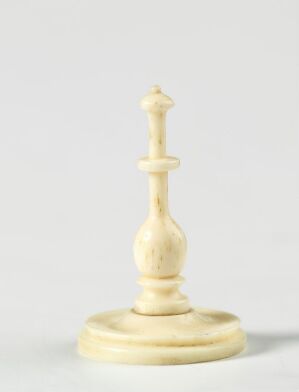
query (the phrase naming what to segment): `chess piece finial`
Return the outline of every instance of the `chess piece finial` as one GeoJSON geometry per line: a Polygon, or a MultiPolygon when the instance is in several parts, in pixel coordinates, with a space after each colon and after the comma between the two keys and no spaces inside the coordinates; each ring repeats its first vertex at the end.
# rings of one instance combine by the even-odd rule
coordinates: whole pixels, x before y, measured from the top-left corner
{"type": "Polygon", "coordinates": [[[166,131],[165,127],[166,113],[174,104],[170,98],[162,93],[159,86],[152,86],[149,94],[142,99],[141,106],[147,113],[149,124],[149,156],[141,159],[138,164],[139,169],[149,172],[149,216],[137,233],[134,245],[134,255],[137,266],[142,275],[138,282],[143,286],[143,293],[137,298],[134,309],[138,313],[150,315],[162,315],[179,314],[187,312],[190,308],[187,297],[180,293],[178,287],[184,279],[179,275],[185,260],[186,248],[186,239],[184,233],[171,217],[168,208],[168,171],[179,166],[179,160],[175,158],[166,156],[166,131]]]}

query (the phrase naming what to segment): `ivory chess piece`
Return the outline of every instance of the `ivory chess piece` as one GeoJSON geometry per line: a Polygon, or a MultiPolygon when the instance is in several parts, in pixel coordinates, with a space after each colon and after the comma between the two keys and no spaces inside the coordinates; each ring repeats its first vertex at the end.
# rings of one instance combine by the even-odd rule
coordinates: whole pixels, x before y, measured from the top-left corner
{"type": "Polygon", "coordinates": [[[148,217],[137,233],[134,244],[134,257],[141,276],[138,281],[143,289],[132,309],[116,310],[94,315],[87,320],[78,342],[80,354],[88,358],[104,361],[137,364],[153,364],[158,365],[191,363],[215,360],[235,355],[243,350],[246,344],[246,335],[240,328],[239,318],[229,313],[202,308],[194,308],[190,306],[188,298],[180,292],[179,287],[184,279],[179,275],[184,263],[186,251],[186,239],[184,233],[170,215],[168,209],[168,171],[175,169],[179,166],[179,160],[166,154],[165,118],[167,110],[174,105],[172,99],[162,93],[159,86],[153,86],[148,94],[141,100],[141,107],[147,112],[149,124],[149,156],[139,160],[138,165],[139,169],[148,172],[150,203],[148,217]]]}

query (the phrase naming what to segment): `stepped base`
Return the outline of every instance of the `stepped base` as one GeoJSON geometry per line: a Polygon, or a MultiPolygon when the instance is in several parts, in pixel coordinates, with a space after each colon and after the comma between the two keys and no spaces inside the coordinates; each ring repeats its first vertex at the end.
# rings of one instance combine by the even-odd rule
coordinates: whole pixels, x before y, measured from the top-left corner
{"type": "Polygon", "coordinates": [[[100,361],[133,364],[164,365],[173,364],[184,364],[216,360],[234,355],[242,351],[246,345],[246,336],[239,326],[239,319],[234,315],[220,311],[198,308],[184,314],[164,316],[149,316],[137,314],[132,309],[110,311],[92,316],[87,321],[78,341],[79,353],[86,357],[100,361]]]}

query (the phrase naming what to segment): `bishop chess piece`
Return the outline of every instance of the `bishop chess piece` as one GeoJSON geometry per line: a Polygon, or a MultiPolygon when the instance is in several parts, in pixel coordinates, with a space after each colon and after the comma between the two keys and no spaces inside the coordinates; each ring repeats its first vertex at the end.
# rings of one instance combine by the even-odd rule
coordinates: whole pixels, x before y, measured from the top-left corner
{"type": "Polygon", "coordinates": [[[139,160],[138,168],[148,173],[149,179],[149,212],[148,217],[137,233],[134,244],[134,257],[141,275],[138,281],[143,290],[136,300],[132,309],[110,311],[94,315],[87,320],[79,339],[79,354],[95,360],[135,364],[153,364],[157,365],[193,363],[220,359],[234,355],[242,351],[246,344],[246,335],[240,328],[239,318],[229,313],[203,308],[195,308],[191,306],[187,297],[180,292],[179,287],[184,280],[180,274],[186,256],[186,239],[182,230],[169,214],[168,205],[168,171],[175,169],[179,166],[179,159],[166,155],[166,146],[165,123],[166,113],[174,104],[171,98],[163,94],[158,86],[154,86],[141,102],[141,106],[147,113],[149,124],[149,156],[139,160]]]}

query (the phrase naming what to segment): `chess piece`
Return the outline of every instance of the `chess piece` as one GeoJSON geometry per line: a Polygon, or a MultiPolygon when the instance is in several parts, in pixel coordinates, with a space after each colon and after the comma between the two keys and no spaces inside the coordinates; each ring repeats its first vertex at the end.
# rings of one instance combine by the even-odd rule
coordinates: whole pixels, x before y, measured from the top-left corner
{"type": "Polygon", "coordinates": [[[165,119],[167,110],[173,106],[172,99],[163,94],[158,86],[154,86],[141,102],[141,107],[147,112],[149,124],[149,156],[139,160],[138,167],[149,174],[149,213],[148,217],[137,233],[134,244],[134,257],[141,276],[138,281],[143,290],[136,300],[133,309],[109,311],[89,317],[79,338],[79,353],[89,358],[104,361],[138,364],[181,364],[215,360],[231,356],[242,351],[246,344],[246,335],[240,328],[238,318],[229,313],[201,308],[192,308],[187,297],[178,290],[184,279],[179,275],[184,263],[186,251],[186,241],[184,233],[170,215],[168,209],[168,171],[175,169],[179,166],[179,159],[166,155],[165,119]]]}

